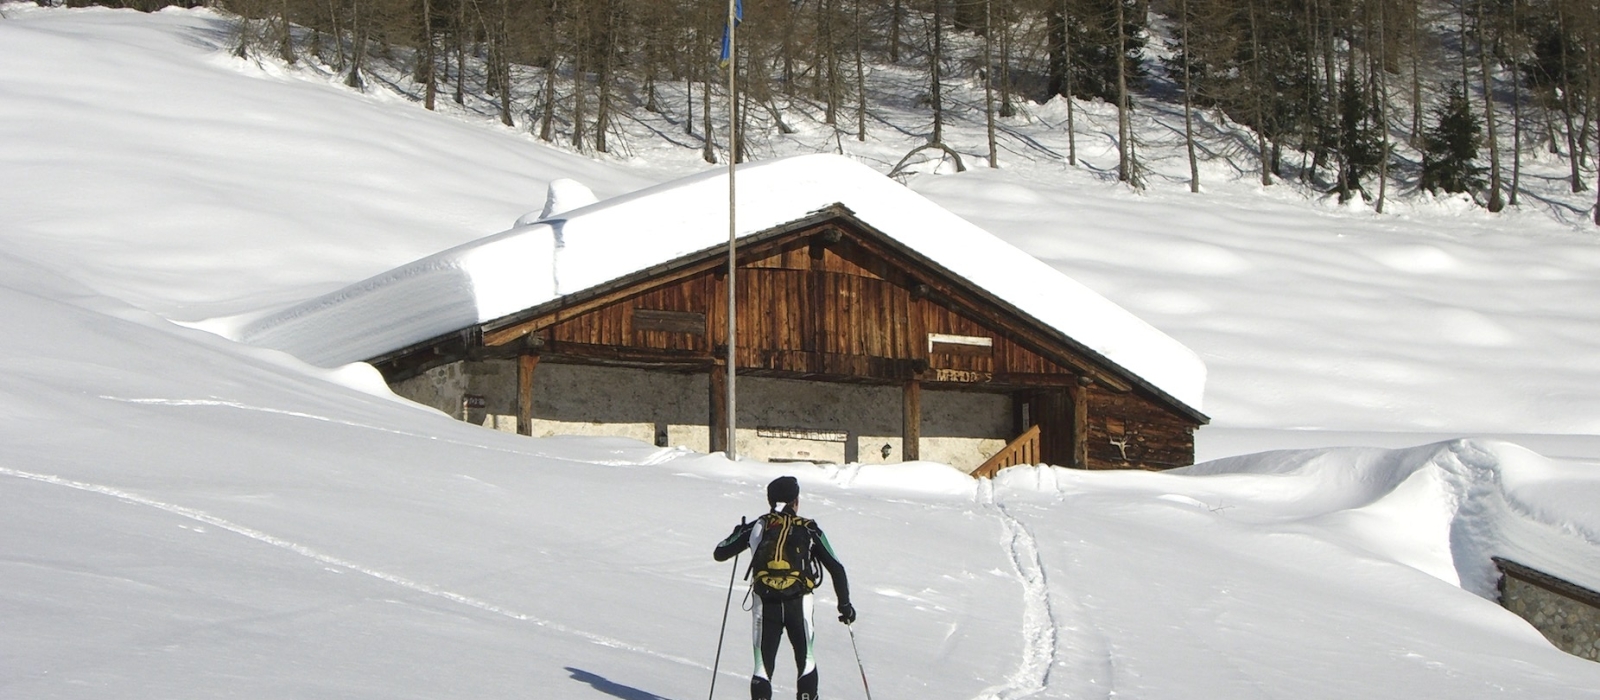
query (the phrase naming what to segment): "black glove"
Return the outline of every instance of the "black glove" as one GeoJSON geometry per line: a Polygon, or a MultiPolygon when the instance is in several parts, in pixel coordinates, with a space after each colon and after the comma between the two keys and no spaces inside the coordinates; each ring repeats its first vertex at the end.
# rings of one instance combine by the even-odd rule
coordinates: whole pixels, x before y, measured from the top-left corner
{"type": "Polygon", "coordinates": [[[713,553],[713,558],[718,562],[733,558],[743,551],[748,548],[748,542],[754,523],[742,523],[736,526],[727,538],[718,544],[713,553]]]}
{"type": "Polygon", "coordinates": [[[838,604],[839,620],[843,623],[850,626],[857,618],[856,612],[853,606],[847,602],[838,604]]]}
{"type": "Polygon", "coordinates": [[[748,540],[752,532],[757,526],[760,521],[749,522],[742,518],[740,524],[735,526],[726,541],[730,542],[738,540],[748,540]]]}

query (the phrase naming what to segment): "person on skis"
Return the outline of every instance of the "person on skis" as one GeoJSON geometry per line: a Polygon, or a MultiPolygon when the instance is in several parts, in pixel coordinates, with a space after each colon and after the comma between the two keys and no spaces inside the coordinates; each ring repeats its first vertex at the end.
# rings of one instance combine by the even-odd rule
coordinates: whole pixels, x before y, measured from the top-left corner
{"type": "Polygon", "coordinates": [[[839,620],[848,626],[856,620],[856,612],[850,602],[846,572],[835,556],[825,535],[815,521],[798,516],[799,486],[795,477],[786,476],[774,480],[766,488],[770,511],[753,522],[741,524],[714,549],[715,561],[725,561],[748,549],[755,553],[751,566],[753,600],[753,642],[755,649],[755,668],[751,683],[751,700],[772,700],[771,679],[781,638],[787,636],[797,662],[797,700],[818,700],[818,673],[812,648],[814,635],[812,591],[821,583],[821,568],[831,577],[838,604],[839,620]]]}

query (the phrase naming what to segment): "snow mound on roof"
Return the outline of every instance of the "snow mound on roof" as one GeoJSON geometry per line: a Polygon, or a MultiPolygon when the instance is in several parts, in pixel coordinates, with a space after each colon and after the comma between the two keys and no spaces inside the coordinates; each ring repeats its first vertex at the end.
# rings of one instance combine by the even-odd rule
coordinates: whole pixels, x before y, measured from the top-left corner
{"type": "MultiPolygon", "coordinates": [[[[586,206],[454,248],[243,325],[234,333],[239,340],[289,352],[313,364],[339,364],[362,360],[518,311],[688,255],[727,243],[729,181],[724,170],[714,170],[586,206]]],[[[1201,410],[1206,367],[1195,353],[1118,306],[1042,262],[863,165],[838,155],[809,155],[740,166],[737,178],[737,233],[741,237],[782,225],[834,204],[843,204],[868,224],[1038,320],[1077,341],[1197,411],[1201,410]]]]}
{"type": "Polygon", "coordinates": [[[569,211],[596,203],[599,199],[588,187],[577,181],[567,178],[559,178],[550,182],[547,189],[546,201],[542,209],[536,212],[529,212],[515,222],[514,227],[534,224],[540,221],[569,211]]]}

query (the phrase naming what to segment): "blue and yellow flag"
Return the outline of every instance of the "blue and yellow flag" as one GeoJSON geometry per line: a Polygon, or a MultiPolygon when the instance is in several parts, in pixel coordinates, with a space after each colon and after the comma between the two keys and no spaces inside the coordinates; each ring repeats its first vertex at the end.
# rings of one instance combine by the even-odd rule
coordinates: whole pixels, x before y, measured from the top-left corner
{"type": "MultiPolygon", "coordinates": [[[[726,67],[731,60],[731,51],[730,42],[731,36],[730,27],[725,24],[724,31],[722,35],[719,65],[726,67]]],[[[742,22],[742,0],[733,0],[733,5],[734,27],[742,22]]]]}

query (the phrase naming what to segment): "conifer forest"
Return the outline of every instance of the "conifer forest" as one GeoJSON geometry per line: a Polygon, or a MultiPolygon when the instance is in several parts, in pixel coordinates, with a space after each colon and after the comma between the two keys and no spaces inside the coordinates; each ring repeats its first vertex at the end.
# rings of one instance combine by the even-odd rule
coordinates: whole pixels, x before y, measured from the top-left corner
{"type": "MultiPolygon", "coordinates": [[[[236,54],[327,64],[357,88],[368,80],[368,62],[381,59],[404,64],[427,108],[474,92],[492,97],[503,123],[579,151],[608,152],[613,121],[623,114],[672,109],[707,161],[745,156],[747,145],[789,128],[787,120],[800,111],[838,130],[841,138],[867,139],[879,100],[906,100],[909,93],[928,117],[927,148],[942,148],[950,85],[981,83],[985,100],[960,107],[993,124],[1024,104],[1066,95],[1114,106],[1120,116],[1118,179],[1143,187],[1137,144],[1125,115],[1158,103],[1181,116],[1194,190],[1199,188],[1196,153],[1208,147],[1193,123],[1203,114],[1236,127],[1229,135],[1264,186],[1290,179],[1338,196],[1378,202],[1400,188],[1468,194],[1491,212],[1517,203],[1525,158],[1559,159],[1574,194],[1590,189],[1600,156],[1600,0],[744,0],[737,35],[739,138],[733,149],[717,143],[711,119],[726,104],[727,70],[717,59],[729,11],[726,0],[227,0],[216,7],[237,16],[236,54]],[[896,66],[921,76],[913,92],[874,90],[871,80],[877,66],[896,66]]],[[[158,10],[161,0],[98,3],[158,10]]]]}

